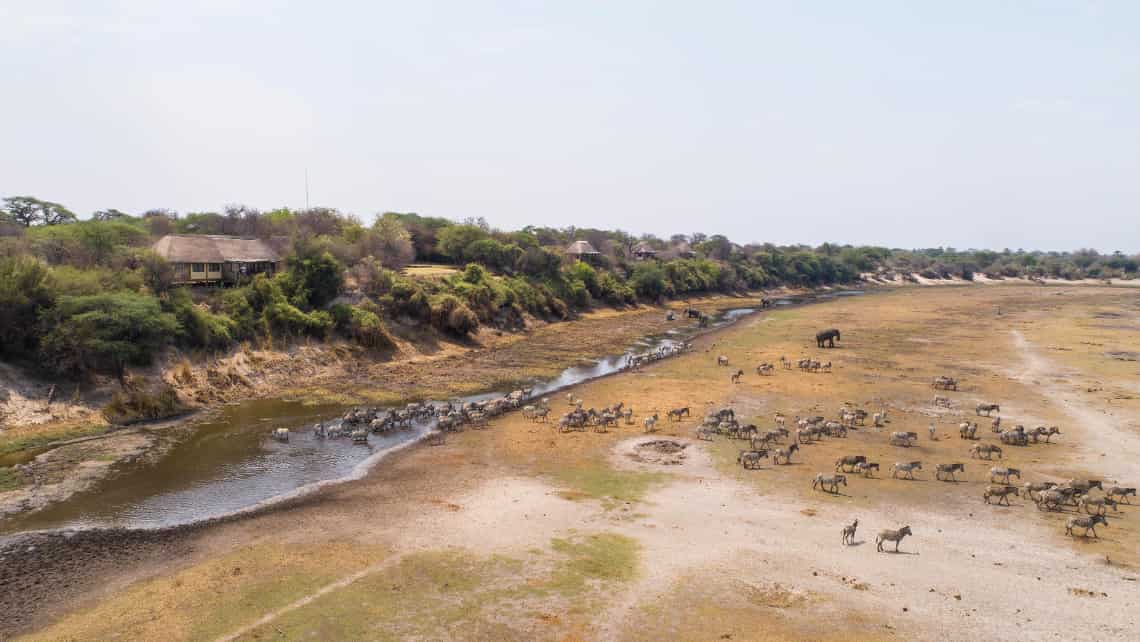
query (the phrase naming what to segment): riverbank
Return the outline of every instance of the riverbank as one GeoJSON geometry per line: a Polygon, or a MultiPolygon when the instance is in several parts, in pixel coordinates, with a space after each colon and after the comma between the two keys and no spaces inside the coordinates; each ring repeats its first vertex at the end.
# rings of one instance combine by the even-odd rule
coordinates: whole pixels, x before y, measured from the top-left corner
{"type": "MultiPolygon", "coordinates": [[[[113,431],[104,425],[86,424],[81,431],[61,433],[68,436],[99,435],[94,440],[70,441],[53,448],[40,440],[19,467],[11,469],[9,488],[0,488],[0,516],[37,511],[92,488],[124,466],[155,461],[198,425],[217,418],[219,409],[235,403],[278,398],[316,406],[401,403],[425,398],[442,399],[485,391],[509,389],[522,382],[553,377],[567,368],[622,351],[639,338],[676,329],[686,321],[665,322],[665,310],[684,307],[676,302],[665,306],[596,310],[571,321],[549,324],[532,320],[526,332],[508,333],[485,330],[468,342],[448,342],[410,326],[397,331],[399,343],[396,353],[380,356],[343,344],[306,343],[283,350],[244,348],[226,356],[193,363],[175,356],[153,374],[175,388],[183,399],[191,400],[199,407],[194,416],[113,431]]],[[[708,311],[756,302],[755,296],[714,296],[691,300],[708,311]]],[[[57,426],[42,423],[38,434],[59,434],[57,426]]],[[[29,428],[17,428],[12,434],[37,433],[29,428]]],[[[783,296],[803,293],[784,291],[783,296]]]]}
{"type": "Polygon", "coordinates": [[[1018,467],[1028,482],[1092,476],[1135,486],[1140,399],[1127,391],[1140,384],[1133,366],[1108,356],[1133,338],[1140,311],[1130,293],[1104,288],[913,288],[766,314],[697,340],[689,354],[573,388],[590,406],[625,401],[639,418],[684,404],[696,419],[661,423],[651,440],[674,440],[684,457],[645,456],[641,424],[597,432],[562,434],[515,413],[494,420],[488,429],[455,434],[444,447],[415,446],[393,455],[364,479],[239,518],[159,532],[92,532],[5,550],[0,635],[35,629],[30,639],[101,639],[111,636],[189,640],[289,638],[360,639],[755,639],[837,640],[954,637],[985,639],[1061,636],[1073,640],[1135,640],[1138,514],[1124,505],[1098,540],[1065,537],[1063,526],[1072,513],[1040,512],[1021,497],[1008,506],[986,506],[980,498],[990,463],[970,459],[955,427],[982,401],[1000,401],[1007,422],[1059,424],[1064,435],[1053,443],[1010,448],[1001,463],[1018,467]],[[690,439],[705,409],[731,405],[743,421],[770,427],[772,413],[833,415],[843,402],[890,414],[886,427],[863,426],[846,437],[804,445],[789,464],[744,471],[734,461],[741,442],[719,438],[710,443],[690,439]],[[940,482],[926,469],[913,481],[851,476],[838,495],[812,491],[809,481],[841,455],[862,452],[887,467],[895,459],[967,462],[959,482],[940,482]],[[830,375],[784,370],[760,377],[750,367],[782,357],[815,356],[834,363],[830,375]],[[952,375],[962,382],[949,410],[930,407],[933,375],[952,375]],[[875,533],[906,524],[915,529],[896,555],[874,551],[875,533]],[[818,350],[812,338],[816,328],[843,328],[838,349],[818,350]],[[888,431],[916,431],[920,442],[907,450],[887,445],[888,431]],[[855,547],[839,545],[839,526],[860,519],[855,547]],[[742,384],[728,380],[737,367],[747,370],[742,384]],[[730,368],[715,365],[719,353],[730,357],[730,368]],[[932,421],[938,438],[926,438],[932,421]]]}

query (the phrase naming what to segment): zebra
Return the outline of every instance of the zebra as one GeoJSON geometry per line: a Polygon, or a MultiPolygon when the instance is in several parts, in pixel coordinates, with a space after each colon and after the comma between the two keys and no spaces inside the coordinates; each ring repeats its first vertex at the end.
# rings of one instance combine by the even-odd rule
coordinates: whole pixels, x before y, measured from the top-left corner
{"type": "Polygon", "coordinates": [[[1103,483],[1098,480],[1084,479],[1080,480],[1070,479],[1066,484],[1067,487],[1086,493],[1090,491],[1093,487],[1103,491],[1103,483]]]}
{"type": "Polygon", "coordinates": [[[731,375],[731,382],[734,384],[738,384],[743,376],[745,372],[741,369],[737,369],[739,370],[731,375]]]}
{"type": "Polygon", "coordinates": [[[835,471],[839,472],[841,468],[845,469],[849,468],[853,468],[859,464],[867,461],[865,455],[848,455],[839,458],[835,462],[835,471]]]}
{"type": "Polygon", "coordinates": [[[855,519],[852,524],[844,526],[842,530],[842,543],[848,545],[853,545],[858,525],[858,519],[855,519]]]}
{"type": "Polygon", "coordinates": [[[729,360],[727,356],[723,355],[719,355],[717,358],[717,366],[729,366],[729,360]]]}
{"type": "Polygon", "coordinates": [[[890,445],[897,445],[909,447],[912,445],[912,440],[917,440],[917,433],[911,432],[892,432],[889,441],[890,445]]]}
{"type": "Polygon", "coordinates": [[[972,440],[976,439],[976,435],[978,427],[976,423],[970,424],[969,422],[964,422],[959,425],[959,433],[961,439],[972,440]]]}
{"type": "Polygon", "coordinates": [[[1020,470],[1016,468],[1006,467],[992,467],[989,472],[991,484],[994,480],[994,477],[1001,477],[1004,484],[1009,484],[1009,478],[1012,476],[1017,477],[1020,481],[1020,470]]]}
{"type": "Polygon", "coordinates": [[[1105,507],[1111,507],[1114,512],[1118,512],[1117,506],[1117,502],[1108,497],[1093,498],[1085,496],[1078,499],[1078,512],[1083,511],[1089,514],[1093,514],[1092,511],[1088,510],[1090,506],[1096,507],[1097,513],[1103,515],[1105,512],[1105,507]]]}
{"type": "Polygon", "coordinates": [[[281,442],[289,442],[290,432],[288,428],[277,428],[270,434],[274,439],[281,442]]]}
{"type": "Polygon", "coordinates": [[[1050,440],[1053,435],[1061,435],[1061,432],[1057,426],[1046,427],[1044,426],[1039,426],[1029,433],[1029,435],[1036,444],[1042,436],[1045,440],[1045,443],[1051,443],[1050,440]]]}
{"type": "Polygon", "coordinates": [[[1023,485],[1022,489],[1027,497],[1037,502],[1037,494],[1053,488],[1057,485],[1055,482],[1030,482],[1023,485]]]}
{"type": "Polygon", "coordinates": [[[955,472],[964,472],[964,464],[960,463],[951,463],[949,464],[937,464],[936,469],[936,479],[941,480],[943,475],[948,476],[948,481],[956,481],[955,472]]]}
{"type": "Polygon", "coordinates": [[[841,474],[828,475],[823,473],[818,473],[812,481],[812,489],[815,490],[817,485],[821,491],[833,493],[838,493],[838,485],[841,484],[847,486],[846,476],[841,474]],[[830,486],[830,490],[826,489],[830,486]]]}
{"type": "Polygon", "coordinates": [[[1119,497],[1118,502],[1129,504],[1128,496],[1137,496],[1137,489],[1133,487],[1129,488],[1126,488],[1118,486],[1111,486],[1106,492],[1107,496],[1115,498],[1119,497]]]}
{"type": "Polygon", "coordinates": [[[790,463],[790,460],[792,453],[796,452],[799,448],[798,444],[792,443],[788,448],[778,448],[773,451],[772,456],[773,464],[778,464],[780,458],[784,459],[785,465],[790,463]]]}
{"type": "Polygon", "coordinates": [[[646,433],[655,432],[656,430],[656,424],[658,420],[658,414],[654,412],[654,414],[645,418],[643,422],[644,428],[646,433]]]}
{"type": "Polygon", "coordinates": [[[981,415],[990,416],[992,412],[1000,412],[1000,405],[996,403],[983,403],[976,406],[976,415],[981,416],[981,415]]]}
{"type": "Polygon", "coordinates": [[[758,469],[762,458],[768,457],[768,450],[741,450],[738,455],[737,462],[742,465],[745,469],[758,469]]]}
{"type": "Polygon", "coordinates": [[[1098,514],[1085,517],[1072,517],[1066,523],[1066,534],[1071,536],[1073,535],[1072,528],[1077,527],[1084,529],[1084,537],[1087,537],[1090,531],[1094,537],[1099,538],[1095,530],[1095,526],[1099,523],[1107,527],[1108,525],[1106,517],[1098,514]]]}
{"type": "Polygon", "coordinates": [[[667,411],[667,419],[671,421],[681,421],[683,417],[690,417],[690,407],[680,407],[667,411]]]}
{"type": "Polygon", "coordinates": [[[997,504],[1000,505],[1004,499],[1005,505],[1009,506],[1008,495],[1020,496],[1018,489],[1014,486],[1004,485],[990,485],[983,493],[983,498],[986,504],[990,504],[991,497],[998,497],[997,504]]]}
{"type": "Polygon", "coordinates": [[[862,473],[864,477],[868,478],[873,477],[872,471],[878,471],[880,467],[879,463],[869,462],[861,462],[856,465],[854,471],[857,473],[862,473]]]}
{"type": "Polygon", "coordinates": [[[907,525],[897,530],[883,529],[876,537],[877,552],[884,552],[882,544],[886,541],[891,541],[895,543],[895,547],[894,552],[899,552],[899,544],[904,537],[912,534],[911,528],[907,525]]]}
{"type": "Polygon", "coordinates": [[[922,464],[918,461],[911,462],[896,462],[892,468],[892,478],[896,479],[899,472],[904,473],[904,479],[914,479],[913,473],[917,470],[922,470],[922,464]]]}
{"type": "Polygon", "coordinates": [[[1001,417],[997,415],[991,422],[991,431],[996,434],[999,434],[1001,431],[1001,417]]]}
{"type": "Polygon", "coordinates": [[[994,454],[997,454],[998,458],[1002,458],[1002,450],[999,446],[983,443],[976,443],[970,449],[970,454],[972,458],[982,458],[983,454],[987,460],[991,459],[994,454]]]}

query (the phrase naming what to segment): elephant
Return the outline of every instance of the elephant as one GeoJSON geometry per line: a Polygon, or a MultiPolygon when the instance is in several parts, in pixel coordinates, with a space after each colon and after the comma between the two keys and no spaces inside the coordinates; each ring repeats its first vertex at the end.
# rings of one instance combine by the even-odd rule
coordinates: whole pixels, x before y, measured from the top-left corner
{"type": "Polygon", "coordinates": [[[835,348],[835,341],[840,340],[840,331],[837,329],[829,329],[817,333],[816,335],[817,347],[822,348],[826,347],[835,348]]]}

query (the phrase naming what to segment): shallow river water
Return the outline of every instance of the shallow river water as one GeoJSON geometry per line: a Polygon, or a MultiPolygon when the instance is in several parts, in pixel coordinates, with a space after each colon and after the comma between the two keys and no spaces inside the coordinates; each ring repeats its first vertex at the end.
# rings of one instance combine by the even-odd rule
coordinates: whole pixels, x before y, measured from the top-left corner
{"type": "MultiPolygon", "coordinates": [[[[92,489],[34,513],[9,517],[0,523],[0,533],[59,528],[108,527],[155,528],[219,517],[298,494],[324,484],[361,477],[385,455],[422,439],[432,429],[432,421],[419,422],[412,428],[369,437],[368,445],[352,443],[350,439],[317,439],[309,428],[316,422],[332,420],[342,415],[348,406],[336,405],[314,406],[277,399],[261,399],[228,406],[188,429],[188,434],[154,462],[124,466],[92,489]],[[289,442],[278,442],[269,437],[274,428],[290,428],[289,442]]],[[[619,371],[630,353],[641,353],[690,338],[697,332],[695,325],[679,319],[679,327],[661,336],[644,337],[621,354],[608,356],[586,365],[572,366],[548,381],[534,382],[534,397],[619,371]]],[[[757,311],[753,306],[720,311],[712,316],[712,328],[725,326],[757,311]]],[[[849,291],[802,298],[778,298],[775,304],[786,306],[861,293],[849,291]]],[[[464,400],[477,400],[506,394],[505,390],[471,396],[464,400]]]]}

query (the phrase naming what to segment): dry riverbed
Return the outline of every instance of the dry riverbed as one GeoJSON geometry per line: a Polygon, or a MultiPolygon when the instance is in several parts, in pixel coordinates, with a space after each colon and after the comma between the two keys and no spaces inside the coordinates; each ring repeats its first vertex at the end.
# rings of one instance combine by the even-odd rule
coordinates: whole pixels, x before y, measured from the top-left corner
{"type": "MultiPolygon", "coordinates": [[[[0,577],[3,635],[26,632],[30,639],[407,639],[999,639],[1131,640],[1137,637],[1140,512],[1124,505],[1095,540],[1064,536],[1065,513],[1042,513],[1023,497],[1006,506],[986,506],[981,499],[990,463],[971,459],[956,427],[963,419],[978,420],[986,443],[995,439],[972,408],[982,401],[1000,402],[1005,423],[1060,425],[1063,435],[1053,443],[1007,448],[1002,464],[1020,467],[1027,482],[1091,475],[1135,487],[1140,476],[1140,370],[1113,356],[1134,344],[1140,309],[1134,292],[1116,288],[990,285],[949,288],[911,288],[762,315],[700,339],[688,355],[574,388],[590,407],[625,401],[640,417],[661,413],[660,432],[646,437],[639,425],[565,435],[514,414],[450,438],[444,447],[419,446],[396,454],[365,478],[253,516],[173,532],[44,540],[37,551],[8,549],[0,577]],[[769,428],[773,413],[834,416],[844,402],[887,414],[887,424],[803,447],[788,464],[744,471],[734,461],[744,442],[693,440],[693,428],[707,409],[731,404],[744,420],[769,428]],[[884,467],[874,480],[855,476],[834,495],[811,490],[810,479],[844,454],[864,454],[884,467]],[[834,363],[831,375],[782,370],[764,378],[753,372],[756,362],[812,355],[834,363]],[[943,373],[962,380],[950,410],[932,408],[930,379],[943,373]],[[911,525],[898,554],[875,552],[876,531],[911,525]],[[926,464],[914,482],[890,479],[890,463],[917,460],[926,464]],[[835,351],[815,348],[814,331],[839,326],[844,337],[835,351]],[[965,462],[959,482],[934,481],[933,463],[965,462]],[[918,445],[906,449],[886,444],[889,431],[918,431],[918,445]],[[859,518],[855,546],[840,545],[840,527],[859,518]],[[677,406],[692,406],[694,418],[668,423],[663,412],[677,406]],[[47,592],[26,577],[41,570],[53,585],[47,592]],[[728,380],[737,367],[747,372],[739,385],[728,380]],[[730,368],[716,366],[718,354],[729,356],[730,368]]],[[[522,343],[482,362],[527,368],[527,347],[522,343]]],[[[599,319],[594,331],[627,324],[621,319],[599,319]]],[[[599,341],[586,330],[577,338],[592,349],[599,341]]]]}

